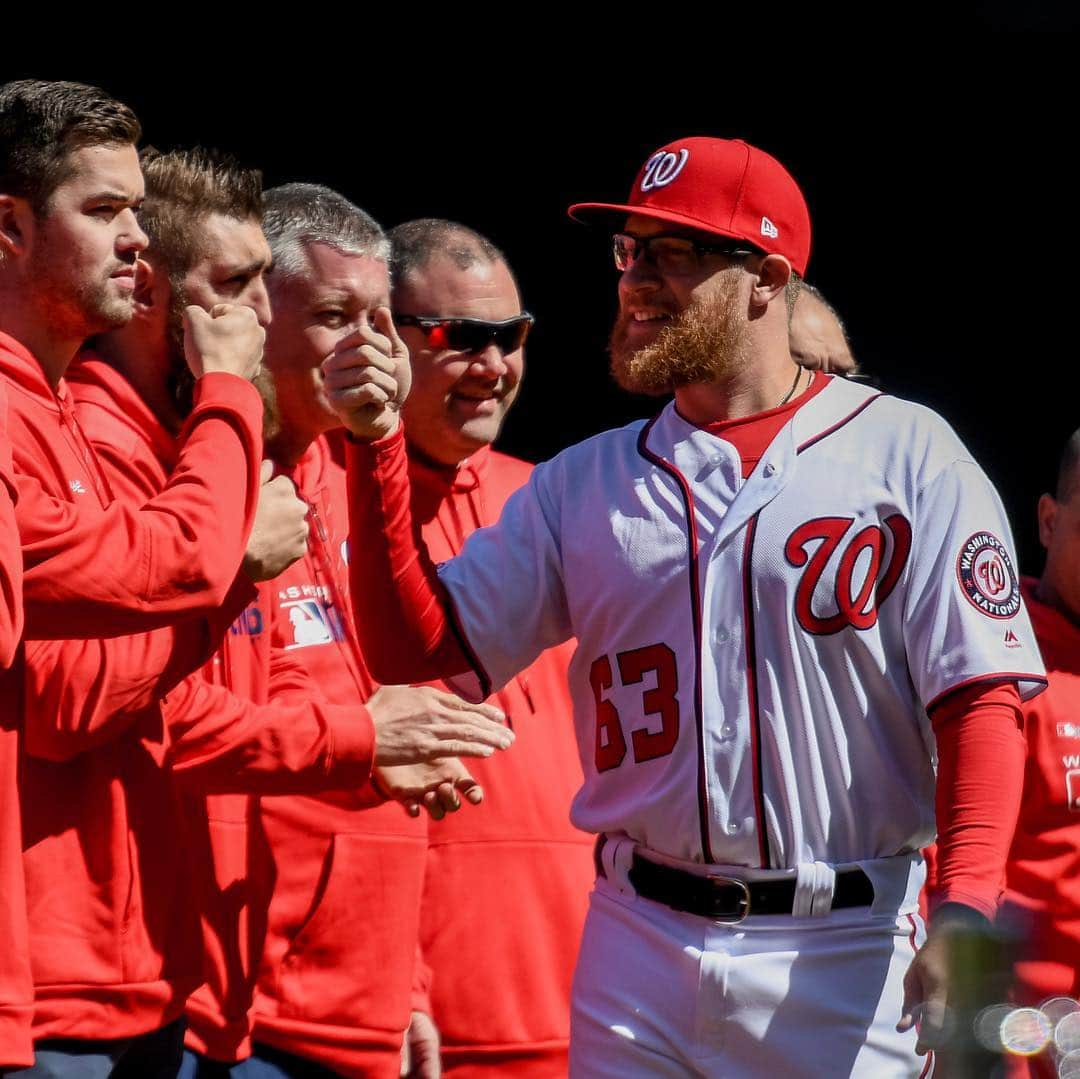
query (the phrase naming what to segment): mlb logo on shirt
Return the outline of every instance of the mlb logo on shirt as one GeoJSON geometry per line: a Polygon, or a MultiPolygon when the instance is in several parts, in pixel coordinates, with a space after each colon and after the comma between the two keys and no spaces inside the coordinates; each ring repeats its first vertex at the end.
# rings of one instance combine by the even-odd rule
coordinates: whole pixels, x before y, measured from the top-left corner
{"type": "Polygon", "coordinates": [[[334,627],[323,604],[315,597],[282,603],[282,608],[286,613],[292,627],[293,643],[285,645],[287,649],[291,649],[331,643],[335,638],[334,627]]]}
{"type": "Polygon", "coordinates": [[[1063,738],[1076,739],[1080,739],[1080,724],[1067,722],[1057,724],[1057,736],[1063,738]]]}
{"type": "Polygon", "coordinates": [[[1080,813],[1080,769],[1073,769],[1066,772],[1066,777],[1068,804],[1069,809],[1074,812],[1080,813]]]}

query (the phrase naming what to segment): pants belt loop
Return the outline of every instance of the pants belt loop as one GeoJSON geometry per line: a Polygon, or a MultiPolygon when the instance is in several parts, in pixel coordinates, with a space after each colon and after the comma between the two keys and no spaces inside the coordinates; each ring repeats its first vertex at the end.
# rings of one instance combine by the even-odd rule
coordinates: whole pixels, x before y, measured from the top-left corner
{"type": "Polygon", "coordinates": [[[608,834],[602,847],[597,850],[605,878],[623,895],[632,896],[636,894],[629,880],[629,874],[636,845],[635,841],[624,834],[608,834]]]}
{"type": "Polygon", "coordinates": [[[834,869],[824,862],[816,861],[809,863],[800,863],[796,870],[796,882],[792,913],[796,917],[823,917],[831,911],[836,882],[836,874],[834,869]]]}

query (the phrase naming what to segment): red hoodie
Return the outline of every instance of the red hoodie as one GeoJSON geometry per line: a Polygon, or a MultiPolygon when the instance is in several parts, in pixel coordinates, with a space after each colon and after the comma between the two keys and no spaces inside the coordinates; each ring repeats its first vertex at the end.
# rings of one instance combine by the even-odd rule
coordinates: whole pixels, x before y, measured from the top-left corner
{"type": "MultiPolygon", "coordinates": [[[[206,983],[188,1000],[189,1046],[221,1060],[238,1060],[250,1053],[249,1016],[255,971],[265,931],[265,909],[273,875],[253,793],[294,793],[335,787],[360,788],[368,782],[374,747],[374,731],[367,711],[358,704],[345,708],[329,704],[301,666],[282,650],[271,648],[270,626],[275,600],[273,587],[261,584],[254,599],[228,629],[215,655],[202,671],[171,691],[163,709],[170,743],[164,760],[181,781],[185,845],[191,849],[191,878],[184,887],[202,915],[202,946],[195,945],[195,959],[204,950],[206,983]]],[[[143,502],[165,487],[181,449],[121,374],[97,360],[82,361],[72,378],[80,418],[116,492],[127,501],[143,502]]],[[[179,822],[162,820],[157,843],[174,846],[179,822]]]]}
{"type": "MultiPolygon", "coordinates": [[[[193,980],[191,916],[179,895],[175,851],[145,841],[159,816],[174,813],[171,794],[159,778],[166,737],[156,702],[165,688],[205,658],[209,629],[196,618],[221,604],[241,559],[256,507],[262,406],[252,386],[229,375],[211,375],[199,381],[196,407],[184,435],[184,461],[162,499],[145,506],[117,502],[91,446],[76,423],[68,389],[49,385],[31,354],[12,338],[0,334],[0,371],[8,390],[10,435],[18,496],[16,513],[23,547],[27,643],[0,685],[0,705],[7,729],[22,727],[24,738],[19,764],[29,951],[34,981],[34,1037],[121,1037],[143,1033],[171,1020],[193,980]],[[184,629],[142,633],[188,614],[184,629]],[[96,638],[136,632],[136,637],[96,638]]],[[[27,1003],[22,982],[0,984],[0,1005],[20,1017],[27,1003]]],[[[21,950],[17,934],[5,943],[13,956],[21,950]]]]}
{"type": "MultiPolygon", "coordinates": [[[[511,1075],[525,1079],[547,1079],[566,1074],[571,981],[588,900],[594,881],[593,837],[574,828],[569,821],[569,806],[582,781],[566,675],[573,641],[546,652],[490,699],[509,716],[517,738],[512,752],[470,762],[470,770],[486,791],[479,811],[466,810],[431,824],[425,894],[421,917],[421,949],[432,970],[433,1015],[441,1033],[444,1074],[462,1079],[511,1075]]],[[[411,451],[409,466],[413,518],[434,561],[443,561],[459,553],[468,534],[497,520],[508,497],[527,482],[532,465],[485,448],[455,470],[431,466],[411,451]]]]}
{"type": "MultiPolygon", "coordinates": [[[[401,1042],[413,1009],[431,1012],[425,989],[427,975],[416,951],[426,849],[426,820],[409,818],[396,802],[371,807],[370,795],[356,794],[262,799],[262,821],[277,870],[269,914],[269,931],[256,994],[255,1039],[320,1063],[345,1076],[394,1079],[399,1075],[401,1042]]],[[[343,704],[366,700],[376,688],[362,660],[352,626],[348,587],[346,475],[323,438],[311,445],[291,476],[310,507],[311,535],[308,553],[275,581],[277,608],[273,622],[274,642],[303,665],[331,700],[343,704]]]]}
{"type": "MultiPolygon", "coordinates": [[[[0,951],[0,1066],[31,1063],[32,1057],[29,1035],[31,980],[29,964],[21,855],[20,810],[17,789],[18,727],[5,722],[0,729],[0,936],[6,943],[0,951]]],[[[7,398],[4,383],[0,380],[0,670],[12,664],[22,632],[22,567],[15,513],[17,494],[13,479],[10,446],[7,436],[7,398]]]]}
{"type": "Polygon", "coordinates": [[[1022,705],[1028,749],[1022,806],[1006,869],[1005,917],[1025,932],[1014,969],[1016,1000],[1023,1005],[1036,1005],[1051,996],[1077,997],[1080,992],[1080,626],[1058,610],[1037,600],[1035,580],[1023,580],[1024,596],[1049,677],[1048,691],[1022,705]]]}

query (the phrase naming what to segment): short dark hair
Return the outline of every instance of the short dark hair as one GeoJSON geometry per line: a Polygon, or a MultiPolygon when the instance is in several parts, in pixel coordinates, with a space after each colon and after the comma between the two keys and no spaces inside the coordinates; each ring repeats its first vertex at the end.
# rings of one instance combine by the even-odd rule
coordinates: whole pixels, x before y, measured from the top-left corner
{"type": "Polygon", "coordinates": [[[70,153],[85,146],[137,144],[141,134],[141,127],[133,111],[98,88],[74,82],[54,82],[38,80],[18,80],[0,86],[0,191],[27,199],[38,216],[45,214],[51,196],[71,173],[70,153]]]}
{"type": "Polygon", "coordinates": [[[435,218],[422,218],[399,224],[389,231],[392,252],[391,265],[394,283],[400,283],[411,272],[424,266],[437,252],[451,259],[459,269],[464,270],[479,262],[507,262],[503,253],[487,238],[469,227],[453,221],[435,218]]]}
{"type": "Polygon", "coordinates": [[[314,243],[323,243],[343,253],[387,261],[389,256],[389,243],[381,226],[368,214],[339,193],[322,185],[298,182],[280,185],[267,191],[264,200],[264,229],[274,258],[272,274],[279,277],[303,272],[307,266],[306,245],[314,243]]]}
{"type": "Polygon", "coordinates": [[[262,218],[262,179],[260,171],[243,167],[232,157],[212,149],[194,148],[161,152],[149,146],[140,157],[146,185],[146,196],[140,211],[140,223],[151,241],[145,258],[165,270],[171,279],[184,276],[198,258],[201,250],[200,221],[214,213],[241,220],[262,218]]]}
{"type": "Polygon", "coordinates": [[[1070,500],[1080,487],[1080,428],[1067,439],[1059,462],[1055,493],[1055,499],[1059,502],[1066,502],[1070,500]]]}

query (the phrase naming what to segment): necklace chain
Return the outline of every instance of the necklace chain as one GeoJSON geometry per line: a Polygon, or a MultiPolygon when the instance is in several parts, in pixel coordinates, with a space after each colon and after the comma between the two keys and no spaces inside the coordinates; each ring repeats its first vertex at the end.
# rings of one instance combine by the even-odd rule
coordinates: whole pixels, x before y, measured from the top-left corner
{"type": "Polygon", "coordinates": [[[783,406],[791,399],[800,380],[803,370],[801,366],[796,365],[796,372],[795,377],[789,390],[776,407],[778,408],[783,406]]]}

